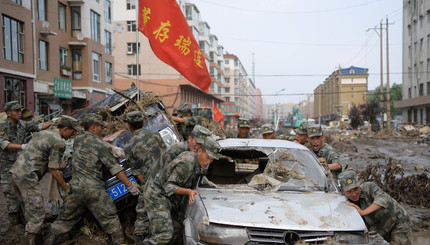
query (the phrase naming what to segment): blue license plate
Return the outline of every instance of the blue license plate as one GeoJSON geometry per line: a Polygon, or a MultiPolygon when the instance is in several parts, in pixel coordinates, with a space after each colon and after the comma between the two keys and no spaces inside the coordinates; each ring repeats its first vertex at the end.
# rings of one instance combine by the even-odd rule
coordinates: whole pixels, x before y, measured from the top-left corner
{"type": "MultiPolygon", "coordinates": [[[[126,185],[122,182],[121,182],[108,189],[108,191],[112,199],[115,200],[120,197],[124,195],[129,192],[129,191],[126,185]]],[[[128,179],[132,182],[133,182],[137,183],[133,176],[132,176],[128,179]]]]}

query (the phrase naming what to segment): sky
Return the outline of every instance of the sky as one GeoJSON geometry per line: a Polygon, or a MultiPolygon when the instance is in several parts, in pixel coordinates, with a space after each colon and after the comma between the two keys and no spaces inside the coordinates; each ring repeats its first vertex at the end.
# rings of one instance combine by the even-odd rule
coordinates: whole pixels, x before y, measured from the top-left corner
{"type": "MultiPolygon", "coordinates": [[[[226,52],[238,56],[250,77],[253,78],[253,61],[255,65],[255,84],[262,92],[263,98],[266,104],[283,103],[298,103],[306,99],[306,94],[312,94],[315,88],[337,69],[353,66],[369,68],[369,78],[368,89],[373,90],[380,85],[380,48],[379,25],[381,21],[385,24],[387,16],[389,21],[389,58],[390,84],[396,83],[401,85],[402,61],[402,31],[403,1],[399,0],[189,0],[199,8],[202,21],[206,21],[210,26],[211,34],[218,36],[218,44],[223,46],[226,52]]],[[[386,82],[386,30],[383,29],[383,63],[384,85],[386,82]]]]}

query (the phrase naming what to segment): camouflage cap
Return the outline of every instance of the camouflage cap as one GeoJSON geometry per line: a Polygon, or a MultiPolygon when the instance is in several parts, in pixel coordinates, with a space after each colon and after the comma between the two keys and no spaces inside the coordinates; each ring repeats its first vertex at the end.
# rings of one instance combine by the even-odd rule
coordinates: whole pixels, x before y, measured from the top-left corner
{"type": "Polygon", "coordinates": [[[302,122],[298,128],[294,129],[294,131],[298,134],[307,134],[308,132],[307,133],[307,129],[311,124],[308,122],[302,122]]]}
{"type": "Polygon", "coordinates": [[[219,152],[221,147],[219,143],[215,140],[210,137],[206,137],[202,145],[205,149],[206,153],[211,157],[217,160],[219,159],[219,152]]]}
{"type": "Polygon", "coordinates": [[[250,124],[249,119],[245,118],[239,118],[238,127],[246,127],[250,128],[251,127],[250,124]]]}
{"type": "Polygon", "coordinates": [[[354,171],[350,170],[349,171],[345,171],[338,175],[338,182],[341,189],[346,192],[359,186],[361,183],[358,179],[358,178],[354,171]]]}
{"type": "Polygon", "coordinates": [[[13,110],[22,109],[23,109],[23,105],[22,107],[18,101],[11,101],[4,104],[4,110],[5,112],[13,110]]]}
{"type": "Polygon", "coordinates": [[[178,107],[176,108],[177,114],[180,118],[181,117],[185,114],[187,113],[191,113],[191,110],[188,103],[183,103],[185,104],[182,104],[178,107]]]}
{"type": "Polygon", "coordinates": [[[202,144],[204,141],[206,137],[210,136],[210,131],[206,128],[202,126],[198,125],[196,125],[193,129],[191,135],[192,133],[192,137],[193,135],[197,143],[202,144]]]}
{"type": "Polygon", "coordinates": [[[60,117],[59,126],[64,126],[74,130],[81,131],[82,129],[83,128],[79,126],[79,121],[71,116],[63,115],[60,117]]]}
{"type": "Polygon", "coordinates": [[[84,120],[83,118],[82,123],[84,126],[85,128],[85,125],[90,126],[93,124],[99,124],[103,126],[103,127],[107,127],[107,123],[103,121],[103,119],[101,115],[93,113],[91,113],[86,115],[85,114],[84,120]]]}
{"type": "Polygon", "coordinates": [[[323,131],[321,125],[317,124],[315,125],[311,125],[307,127],[307,134],[309,138],[312,137],[318,136],[322,136],[323,135],[323,131]]]}
{"type": "Polygon", "coordinates": [[[143,122],[144,120],[144,116],[142,112],[140,111],[133,111],[128,113],[127,112],[126,118],[126,122],[131,124],[136,123],[143,122]]]}
{"type": "Polygon", "coordinates": [[[272,124],[264,124],[262,127],[262,134],[272,133],[274,132],[274,128],[272,124]]]}

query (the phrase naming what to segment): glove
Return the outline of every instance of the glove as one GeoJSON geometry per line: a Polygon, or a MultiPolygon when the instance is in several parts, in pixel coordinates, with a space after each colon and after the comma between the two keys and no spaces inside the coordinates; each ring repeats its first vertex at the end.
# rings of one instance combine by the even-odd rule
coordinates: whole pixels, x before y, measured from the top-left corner
{"type": "Polygon", "coordinates": [[[124,159],[126,157],[123,149],[119,147],[114,147],[112,150],[113,155],[118,158],[124,159]]]}
{"type": "Polygon", "coordinates": [[[22,144],[21,147],[22,145],[22,150],[26,149],[28,145],[29,144],[22,144]]]}
{"type": "Polygon", "coordinates": [[[131,183],[133,184],[129,187],[128,188],[129,192],[134,196],[139,195],[140,193],[140,189],[138,184],[134,182],[131,183]]]}

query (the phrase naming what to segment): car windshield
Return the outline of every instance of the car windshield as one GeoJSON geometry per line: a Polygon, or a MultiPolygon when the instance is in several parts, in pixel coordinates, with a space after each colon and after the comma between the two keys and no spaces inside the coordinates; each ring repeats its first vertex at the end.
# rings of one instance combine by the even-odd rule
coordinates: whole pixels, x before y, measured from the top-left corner
{"type": "Polygon", "coordinates": [[[305,150],[284,148],[280,148],[272,152],[269,156],[269,163],[265,169],[263,174],[281,182],[279,190],[311,189],[315,189],[324,190],[326,181],[326,177],[322,169],[313,155],[309,151],[305,150]]]}
{"type": "Polygon", "coordinates": [[[262,191],[305,191],[326,190],[326,183],[327,179],[323,170],[315,156],[309,150],[297,148],[251,147],[230,147],[221,149],[221,153],[225,156],[213,162],[208,169],[207,179],[217,187],[238,188],[236,187],[245,188],[243,184],[262,191]]]}

